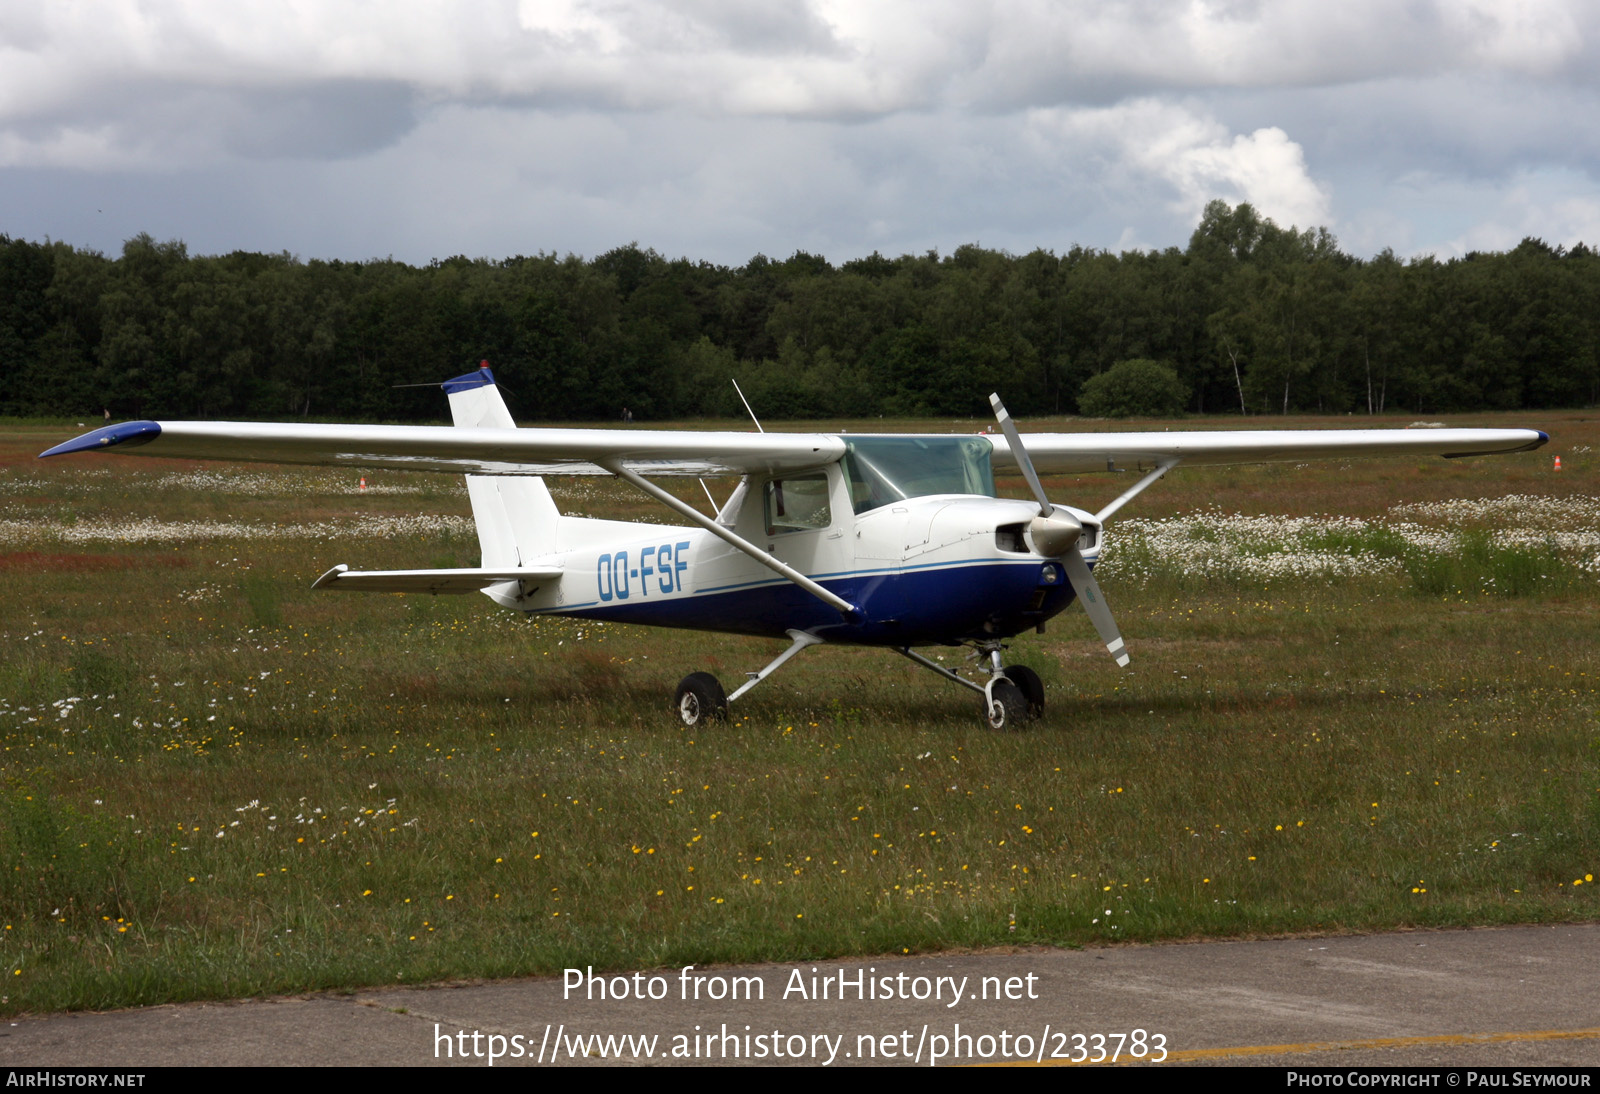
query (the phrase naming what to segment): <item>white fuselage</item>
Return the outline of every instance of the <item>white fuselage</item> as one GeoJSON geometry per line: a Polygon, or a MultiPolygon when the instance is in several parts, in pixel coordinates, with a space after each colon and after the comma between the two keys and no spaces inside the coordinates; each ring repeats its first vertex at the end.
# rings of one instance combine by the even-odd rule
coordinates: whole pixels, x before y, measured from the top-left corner
{"type": "MultiPolygon", "coordinates": [[[[957,493],[896,499],[860,514],[838,462],[801,475],[745,480],[719,515],[718,523],[859,607],[864,617],[855,621],[704,529],[559,517],[552,550],[523,562],[560,568],[561,579],[535,588],[508,582],[485,590],[497,603],[520,610],[644,624],[778,636],[797,629],[836,642],[899,646],[1002,637],[1035,627],[1070,604],[1072,595],[1059,564],[1033,553],[1024,529],[1039,507],[1026,502],[957,493]]],[[[1098,558],[1098,527],[1088,513],[1071,511],[1087,528],[1089,559],[1098,558]]]]}

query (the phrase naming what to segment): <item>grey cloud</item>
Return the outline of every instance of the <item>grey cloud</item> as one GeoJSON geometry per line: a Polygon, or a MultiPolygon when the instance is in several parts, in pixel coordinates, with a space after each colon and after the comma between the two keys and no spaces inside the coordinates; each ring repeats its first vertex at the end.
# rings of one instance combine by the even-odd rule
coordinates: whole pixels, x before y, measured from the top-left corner
{"type": "Polygon", "coordinates": [[[893,255],[972,242],[1027,251],[1036,246],[1114,245],[1137,215],[1141,233],[1156,241],[1189,228],[1156,201],[1143,208],[1138,188],[1124,188],[1110,223],[1092,171],[1017,152],[1022,125],[943,114],[907,115],[848,127],[765,118],[714,120],[682,112],[648,114],[540,113],[450,108],[429,116],[400,143],[365,157],[328,162],[226,164],[195,171],[105,175],[50,169],[0,171],[0,231],[37,238],[48,234],[112,252],[137,231],[185,238],[194,254],[242,248],[354,259],[390,254],[415,263],[456,253],[491,256],[548,251],[596,254],[633,239],[668,253],[739,265],[758,251],[783,257],[800,247],[840,261],[879,250],[893,255]]]}
{"type": "Polygon", "coordinates": [[[1322,214],[1368,241],[1392,232],[1395,247],[1430,247],[1538,221],[1584,226],[1600,165],[1600,130],[1586,123],[1596,112],[1600,8],[1557,0],[1420,0],[1407,4],[1314,0],[991,0],[845,6],[836,0],[504,3],[450,9],[424,2],[379,24],[362,9],[312,4],[295,23],[260,14],[242,31],[229,7],[106,4],[150,32],[136,49],[109,14],[97,37],[81,17],[0,13],[0,165],[0,230],[112,248],[137,231],[185,236],[197,252],[251,248],[350,258],[572,250],[591,255],[628,241],[728,263],[802,247],[837,259],[974,242],[1009,248],[1183,244],[1206,195],[1277,202],[1294,217],[1322,214]]]}
{"type": "Polygon", "coordinates": [[[45,46],[51,37],[44,6],[19,4],[0,8],[0,48],[11,50],[36,50],[45,46]]]}
{"type": "MultiPolygon", "coordinates": [[[[531,21],[520,27],[508,4],[426,9],[427,16],[397,7],[383,26],[358,9],[321,8],[294,31],[273,35],[271,21],[256,17],[246,38],[227,7],[184,9],[152,2],[140,6],[160,32],[143,50],[99,38],[91,42],[92,58],[130,71],[183,65],[227,81],[275,71],[286,78],[411,78],[441,94],[489,78],[512,92],[601,71],[619,81],[642,80],[686,57],[702,61],[701,79],[714,83],[727,75],[726,62],[742,56],[826,60],[854,57],[874,66],[885,80],[941,69],[968,94],[1023,105],[1051,105],[1064,94],[1102,98],[1108,81],[1134,93],[1236,86],[1337,84],[1373,78],[1468,70],[1521,72],[1591,79],[1600,17],[1591,4],[1553,0],[1509,5],[1476,0],[1393,3],[1388,0],[1282,0],[1268,4],[1152,0],[966,3],[960,0],[881,3],[832,19],[804,0],[645,0],[578,3],[526,6],[531,21]],[[208,67],[204,59],[219,52],[238,65],[208,67]],[[419,43],[413,24],[434,37],[419,43]]],[[[14,15],[11,47],[71,56],[87,36],[83,27],[14,15]]]]}
{"type": "MultiPolygon", "coordinates": [[[[738,265],[758,251],[781,257],[801,248],[840,261],[879,250],[890,255],[975,242],[1006,249],[1183,245],[1194,225],[1171,178],[1129,161],[1124,147],[1109,139],[1040,145],[1022,116],[981,118],[955,111],[908,114],[848,126],[770,118],[713,119],[685,111],[613,114],[446,107],[427,115],[400,141],[366,156],[330,161],[261,160],[179,172],[102,174],[42,169],[0,171],[0,231],[33,238],[49,235],[115,253],[136,232],[187,239],[193,254],[248,249],[357,260],[388,254],[414,263],[458,253],[489,257],[549,251],[594,255],[632,240],[674,254],[738,265]]],[[[1583,179],[1569,174],[1532,190],[1521,175],[1500,183],[1398,183],[1354,161],[1315,174],[1331,188],[1341,237],[1363,254],[1385,247],[1445,254],[1517,231],[1569,244],[1590,232],[1583,179]]],[[[1220,128],[1237,136],[1247,132],[1236,123],[1220,128]]]]}
{"type": "Polygon", "coordinates": [[[1210,99],[1218,116],[1237,130],[1280,124],[1306,148],[1309,158],[1324,170],[1335,171],[1343,164],[1360,163],[1393,179],[1412,173],[1498,178],[1533,165],[1560,165],[1600,176],[1600,131],[1588,122],[1600,111],[1600,90],[1564,82],[1538,82],[1515,77],[1466,77],[1452,74],[1424,80],[1381,80],[1340,88],[1311,88],[1227,93],[1210,99]]]}
{"type": "Polygon", "coordinates": [[[1600,15],[1585,5],[1527,5],[1524,17],[1499,14],[1486,5],[1434,3],[1256,4],[1222,7],[1151,0],[1139,3],[1061,6],[1043,9],[1035,18],[997,23],[984,64],[958,78],[961,98],[996,110],[1062,103],[1103,104],[1138,95],[1258,88],[1336,87],[1383,79],[1429,78],[1454,74],[1535,74],[1594,82],[1600,15]]]}
{"type": "Polygon", "coordinates": [[[41,151],[38,158],[50,161],[49,150],[73,132],[95,135],[98,162],[61,165],[114,169],[128,166],[156,169],[199,165],[234,156],[250,159],[344,158],[364,155],[394,143],[415,126],[418,116],[417,92],[405,82],[378,80],[330,80],[265,87],[207,87],[149,79],[102,86],[84,102],[77,102],[11,122],[6,128],[13,136],[41,151]]]}
{"type": "Polygon", "coordinates": [[[805,0],[758,4],[742,0],[674,0],[637,9],[630,18],[630,25],[641,47],[657,37],[664,13],[692,29],[692,37],[705,39],[703,45],[762,55],[839,54],[842,48],[828,25],[805,0]]]}
{"type": "Polygon", "coordinates": [[[971,242],[1026,251],[1040,245],[1064,249],[1076,242],[1112,247],[1129,230],[1154,241],[1188,234],[1186,216],[1167,209],[1174,192],[1163,180],[1130,174],[1108,199],[1093,163],[1029,150],[1020,119],[977,119],[953,113],[906,115],[849,126],[760,118],[710,120],[684,111],[616,116],[453,110],[428,121],[401,147],[384,153],[379,162],[340,165],[338,192],[363,189],[362,179],[383,177],[396,253],[425,256],[457,252],[496,254],[548,250],[596,253],[634,238],[669,253],[740,264],[756,251],[783,256],[800,247],[839,261],[879,250],[893,254],[971,242]],[[449,165],[474,162],[490,147],[504,150],[489,168],[463,172],[449,165]]]}
{"type": "Polygon", "coordinates": [[[224,98],[222,108],[215,113],[225,147],[247,158],[353,158],[390,145],[412,129],[418,120],[415,91],[399,81],[334,80],[296,87],[248,92],[236,91],[224,98]]]}
{"type": "MultiPolygon", "coordinates": [[[[147,29],[143,49],[72,22],[13,18],[10,48],[32,63],[34,89],[18,83],[10,101],[30,101],[46,74],[73,71],[104,74],[59,92],[75,111],[155,80],[264,100],[263,86],[309,89],[281,92],[285,130],[319,116],[304,101],[328,96],[326,86],[405,83],[425,100],[649,110],[682,106],[714,114],[762,113],[798,117],[861,117],[954,107],[998,113],[1051,105],[1108,105],[1128,98],[1260,88],[1337,87],[1379,80],[1501,74],[1595,82],[1600,15],[1591,5],[1550,0],[1509,7],[1478,0],[1393,3],[1381,0],[1198,4],[1183,0],[1103,0],[888,3],[831,11],[801,0],[614,0],[526,6],[520,23],[511,4],[463,7],[453,20],[447,8],[397,9],[389,23],[378,25],[355,9],[322,8],[279,33],[257,13],[248,25],[226,8],[183,9],[152,2],[123,19],[147,29]]],[[[7,101],[6,77],[0,72],[0,104],[7,101]]]]}

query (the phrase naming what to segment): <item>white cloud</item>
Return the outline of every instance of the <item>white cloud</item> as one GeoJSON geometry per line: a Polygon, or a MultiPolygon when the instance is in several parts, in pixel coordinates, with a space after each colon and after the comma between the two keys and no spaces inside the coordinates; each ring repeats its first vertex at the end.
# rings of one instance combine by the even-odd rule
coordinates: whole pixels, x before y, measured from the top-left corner
{"type": "Polygon", "coordinates": [[[1166,158],[1153,148],[1145,161],[1150,168],[1167,176],[1179,190],[1181,207],[1187,212],[1199,212],[1209,200],[1219,196],[1245,200],[1279,223],[1308,227],[1331,224],[1327,192],[1309,175],[1302,149],[1277,127],[1259,129],[1248,135],[1235,135],[1231,142],[1213,141],[1171,150],[1166,158]]]}
{"type": "Polygon", "coordinates": [[[1309,172],[1302,149],[1277,127],[1260,128],[1249,134],[1232,134],[1206,111],[1147,98],[1106,108],[1077,110],[1061,108],[1031,112],[1030,121],[1041,143],[1052,144],[1063,161],[1089,155],[1104,163],[1107,179],[1124,188],[1142,192],[1158,181],[1166,192],[1166,206],[1190,222],[1197,221],[1207,201],[1220,197],[1233,202],[1249,202],[1278,223],[1306,227],[1330,224],[1329,195],[1309,172]]]}

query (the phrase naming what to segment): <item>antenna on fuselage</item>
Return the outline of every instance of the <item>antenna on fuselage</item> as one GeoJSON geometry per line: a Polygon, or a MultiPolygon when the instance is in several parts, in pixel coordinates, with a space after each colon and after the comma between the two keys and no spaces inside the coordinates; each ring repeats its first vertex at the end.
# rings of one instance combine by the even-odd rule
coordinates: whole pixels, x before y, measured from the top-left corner
{"type": "Polygon", "coordinates": [[[713,510],[713,518],[719,518],[721,514],[721,507],[718,506],[704,479],[700,477],[699,482],[703,489],[713,510]]]}
{"type": "Polygon", "coordinates": [[[738,384],[736,379],[730,378],[730,379],[747,411],[750,415],[759,432],[764,433],[764,429],[760,424],[738,384]]]}

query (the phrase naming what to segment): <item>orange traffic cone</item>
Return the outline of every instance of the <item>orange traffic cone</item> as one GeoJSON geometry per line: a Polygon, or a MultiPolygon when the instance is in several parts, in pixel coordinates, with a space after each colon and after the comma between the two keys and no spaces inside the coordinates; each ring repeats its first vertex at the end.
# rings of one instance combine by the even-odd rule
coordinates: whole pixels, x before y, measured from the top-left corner
{"type": "MultiPolygon", "coordinates": [[[[359,492],[366,492],[367,486],[366,479],[361,476],[359,483],[359,492]]],[[[1559,470],[1559,458],[1557,462],[1559,470]]]]}
{"type": "Polygon", "coordinates": [[[1561,460],[1559,456],[1554,456],[1554,471],[1560,472],[1561,468],[1561,460]]]}

